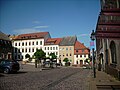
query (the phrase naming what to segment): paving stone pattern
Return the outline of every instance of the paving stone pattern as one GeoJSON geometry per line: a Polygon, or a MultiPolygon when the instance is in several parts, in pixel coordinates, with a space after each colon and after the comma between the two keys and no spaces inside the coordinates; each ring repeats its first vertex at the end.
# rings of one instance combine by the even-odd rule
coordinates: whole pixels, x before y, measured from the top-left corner
{"type": "Polygon", "coordinates": [[[40,70],[39,68],[35,69],[34,68],[34,67],[30,65],[27,65],[23,66],[23,70],[22,68],[18,73],[14,74],[2,74],[0,77],[0,90],[88,90],[89,85],[88,87],[86,87],[86,83],[88,85],[86,81],[86,76],[87,78],[90,74],[91,70],[87,69],[74,68],[70,67],[62,67],[51,69],[45,69],[41,71],[40,70]]]}

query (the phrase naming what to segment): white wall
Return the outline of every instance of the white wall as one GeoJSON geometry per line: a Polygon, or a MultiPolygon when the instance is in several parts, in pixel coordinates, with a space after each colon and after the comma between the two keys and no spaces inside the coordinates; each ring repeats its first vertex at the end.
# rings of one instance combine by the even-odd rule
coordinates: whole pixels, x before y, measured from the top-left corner
{"type": "Polygon", "coordinates": [[[83,64],[84,64],[86,59],[88,58],[88,54],[87,53],[85,58],[83,54],[81,58],[79,54],[77,58],[75,54],[74,57],[74,64],[77,64],[76,62],[78,61],[78,63],[79,65],[80,64],[80,60],[83,60],[83,64]]]}
{"type": "MultiPolygon", "coordinates": [[[[19,56],[17,55],[22,55],[20,56],[21,60],[23,55],[23,60],[27,60],[25,57],[26,54],[28,54],[32,57],[34,53],[35,53],[37,49],[43,49],[44,51],[44,39],[32,39],[28,40],[19,40],[13,41],[14,48],[15,46],[14,51],[15,52],[15,47],[16,49],[17,47],[17,53],[18,52],[17,54],[16,53],[13,54],[16,55],[19,56]],[[19,53],[18,51],[19,48],[20,51],[19,53]],[[38,43],[39,44],[36,43],[37,41],[38,43]],[[24,43],[24,45],[21,44],[24,43]],[[33,44],[34,41],[34,46],[33,44]],[[42,45],[41,43],[42,41],[42,45]],[[26,44],[27,42],[27,46],[26,44]],[[34,52],[33,50],[34,48],[34,52]],[[29,43],[30,43],[30,44],[29,45],[29,43]],[[17,46],[16,45],[17,43],[17,46]],[[20,45],[19,46],[19,44],[20,44],[20,45]],[[27,51],[26,52],[26,50],[27,50],[27,51]]],[[[17,57],[18,61],[20,59],[17,57]]]]}

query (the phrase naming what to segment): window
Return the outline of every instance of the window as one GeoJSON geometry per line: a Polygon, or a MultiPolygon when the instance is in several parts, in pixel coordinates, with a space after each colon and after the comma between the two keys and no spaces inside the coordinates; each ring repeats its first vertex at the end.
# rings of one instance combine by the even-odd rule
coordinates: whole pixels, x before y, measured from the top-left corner
{"type": "Polygon", "coordinates": [[[48,49],[49,51],[49,46],[48,49]]]}
{"type": "Polygon", "coordinates": [[[116,51],[116,46],[114,41],[113,40],[110,44],[110,48],[111,52],[112,63],[117,64],[116,51]]]}
{"type": "Polygon", "coordinates": [[[27,43],[26,41],[26,45],[27,47],[27,43]]]}
{"type": "Polygon", "coordinates": [[[68,54],[65,55],[68,56],[68,54]]]}
{"type": "Polygon", "coordinates": [[[17,43],[15,43],[15,46],[17,46],[17,43]]]}
{"type": "Polygon", "coordinates": [[[34,52],[34,48],[32,48],[32,52],[34,52]]]}
{"type": "Polygon", "coordinates": [[[68,50],[68,48],[65,49],[68,50]]]}
{"type": "Polygon", "coordinates": [[[79,56],[82,57],[82,55],[79,56]]]}
{"type": "Polygon", "coordinates": [[[31,45],[31,42],[29,42],[29,45],[31,45]]]}
{"type": "Polygon", "coordinates": [[[78,58],[78,55],[76,55],[76,58],[78,58]]]}
{"type": "Polygon", "coordinates": [[[53,50],[55,50],[55,47],[53,47],[53,50]]]}
{"type": "Polygon", "coordinates": [[[72,50],[71,46],[70,49],[71,50],[72,50]]]}
{"type": "Polygon", "coordinates": [[[24,52],[24,49],[22,49],[22,52],[24,52]]]}
{"type": "Polygon", "coordinates": [[[29,52],[31,52],[31,49],[29,47],[29,52]]]}
{"type": "Polygon", "coordinates": [[[32,42],[32,45],[34,45],[34,42],[32,42]]]}
{"type": "Polygon", "coordinates": [[[26,47],[25,52],[27,52],[27,48],[26,47]]]}
{"type": "Polygon", "coordinates": [[[52,51],[52,46],[51,49],[52,51]]]}
{"type": "Polygon", "coordinates": [[[19,45],[20,47],[20,42],[19,45]]]}
{"type": "Polygon", "coordinates": [[[56,55],[58,55],[58,52],[56,52],[56,55]]]}
{"type": "Polygon", "coordinates": [[[75,51],[78,52],[78,50],[75,51]]]}
{"type": "Polygon", "coordinates": [[[46,46],[45,49],[46,51],[46,46]]]}
{"type": "Polygon", "coordinates": [[[73,56],[71,54],[70,52],[70,56],[73,56]]]}
{"type": "Polygon", "coordinates": [[[38,45],[38,41],[36,41],[36,45],[38,45]]]}
{"type": "Polygon", "coordinates": [[[40,45],[42,45],[42,41],[40,41],[40,45]]]}
{"type": "Polygon", "coordinates": [[[83,56],[86,57],[86,55],[83,56]]]}
{"type": "Polygon", "coordinates": [[[22,42],[22,46],[24,46],[24,42],[22,42]]]}
{"type": "Polygon", "coordinates": [[[58,47],[56,47],[56,50],[58,50],[58,47]]]}

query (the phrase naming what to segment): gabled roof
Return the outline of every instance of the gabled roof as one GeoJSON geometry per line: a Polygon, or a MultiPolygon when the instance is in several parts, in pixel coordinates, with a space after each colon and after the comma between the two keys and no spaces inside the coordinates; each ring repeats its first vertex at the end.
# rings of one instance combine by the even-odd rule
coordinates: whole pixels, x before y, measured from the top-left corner
{"type": "Polygon", "coordinates": [[[35,33],[23,34],[18,35],[16,38],[13,39],[17,40],[21,39],[19,40],[24,39],[34,39],[41,38],[45,38],[45,36],[46,36],[50,33],[48,32],[39,32],[35,33]]]}
{"type": "Polygon", "coordinates": [[[74,49],[74,54],[76,55],[85,54],[89,54],[89,48],[88,48],[83,44],[78,41],[76,41],[74,49]]]}
{"type": "Polygon", "coordinates": [[[83,44],[78,41],[76,41],[75,45],[75,49],[84,49],[88,47],[84,46],[84,44],[83,44]]]}
{"type": "Polygon", "coordinates": [[[76,36],[69,36],[67,37],[63,37],[62,41],[60,42],[60,46],[74,46],[75,43],[77,39],[76,36]]]}
{"type": "Polygon", "coordinates": [[[59,45],[60,41],[61,43],[62,38],[48,38],[45,43],[45,45],[59,45]]]}
{"type": "Polygon", "coordinates": [[[9,40],[10,42],[10,38],[8,37],[9,36],[0,31],[0,39],[5,40],[9,40]]]}

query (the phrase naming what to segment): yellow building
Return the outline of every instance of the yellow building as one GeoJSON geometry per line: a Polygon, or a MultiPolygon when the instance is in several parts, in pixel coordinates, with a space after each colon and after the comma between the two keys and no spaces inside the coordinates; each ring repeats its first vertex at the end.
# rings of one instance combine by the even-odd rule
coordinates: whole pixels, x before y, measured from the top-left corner
{"type": "Polygon", "coordinates": [[[76,36],[69,36],[67,37],[63,37],[62,41],[60,42],[59,49],[60,47],[59,51],[59,55],[60,63],[61,61],[64,66],[64,64],[63,60],[66,58],[68,58],[70,63],[71,63],[72,66],[74,63],[74,46],[77,39],[76,36]]]}

